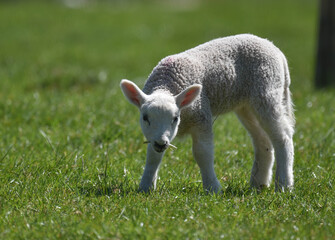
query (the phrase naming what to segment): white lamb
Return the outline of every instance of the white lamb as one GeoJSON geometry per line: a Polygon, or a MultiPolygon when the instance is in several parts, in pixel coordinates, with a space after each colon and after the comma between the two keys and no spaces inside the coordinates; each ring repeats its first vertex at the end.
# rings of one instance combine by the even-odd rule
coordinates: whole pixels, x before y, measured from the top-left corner
{"type": "Polygon", "coordinates": [[[181,53],[169,56],[161,60],[151,73],[142,91],[132,82],[127,80],[121,80],[121,89],[128,100],[139,108],[141,128],[148,142],[146,164],[140,184],[140,191],[148,192],[155,189],[158,171],[164,153],[176,135],[191,134],[193,142],[193,155],[200,168],[205,191],[216,193],[220,192],[221,186],[214,171],[214,151],[212,126],[214,117],[229,111],[234,111],[241,122],[248,131],[252,139],[255,156],[250,182],[252,187],[259,188],[269,186],[272,178],[272,169],[275,157],[277,166],[276,170],[275,185],[277,191],[291,190],[293,186],[293,170],[294,150],[292,137],[295,123],[289,87],[290,79],[288,67],[286,59],[282,52],[269,41],[249,34],[244,34],[213,40],[181,53]]]}

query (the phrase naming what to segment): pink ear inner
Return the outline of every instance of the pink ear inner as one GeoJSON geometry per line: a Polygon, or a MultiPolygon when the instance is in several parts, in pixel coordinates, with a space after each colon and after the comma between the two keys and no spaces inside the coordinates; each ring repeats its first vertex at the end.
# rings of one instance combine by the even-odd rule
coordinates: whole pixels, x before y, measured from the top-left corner
{"type": "Polygon", "coordinates": [[[138,105],[140,105],[140,102],[138,97],[138,93],[135,87],[129,84],[127,84],[126,87],[128,91],[130,94],[130,99],[135,103],[138,105]]]}
{"type": "Polygon", "coordinates": [[[182,107],[188,104],[192,101],[194,96],[194,92],[198,91],[196,90],[198,89],[192,89],[186,93],[185,97],[182,102],[181,104],[181,108],[182,107]]]}
{"type": "Polygon", "coordinates": [[[132,97],[131,100],[138,105],[140,105],[140,104],[139,100],[135,97],[132,97]]]}

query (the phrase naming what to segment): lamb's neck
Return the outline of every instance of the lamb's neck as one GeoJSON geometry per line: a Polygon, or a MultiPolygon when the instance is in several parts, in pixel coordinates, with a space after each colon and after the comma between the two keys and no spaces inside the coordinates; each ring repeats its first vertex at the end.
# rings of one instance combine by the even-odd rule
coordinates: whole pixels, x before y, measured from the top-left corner
{"type": "Polygon", "coordinates": [[[171,95],[176,95],[184,89],[177,83],[179,82],[170,76],[153,76],[151,75],[145,84],[144,89],[143,87],[143,92],[147,94],[151,94],[155,92],[161,91],[171,95]]]}

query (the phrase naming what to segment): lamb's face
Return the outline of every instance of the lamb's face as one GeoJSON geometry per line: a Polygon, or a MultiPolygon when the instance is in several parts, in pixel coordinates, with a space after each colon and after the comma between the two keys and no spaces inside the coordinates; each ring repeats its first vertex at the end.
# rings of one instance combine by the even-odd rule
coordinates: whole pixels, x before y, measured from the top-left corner
{"type": "Polygon", "coordinates": [[[165,151],[178,132],[178,127],[180,120],[180,110],[190,105],[200,94],[202,86],[197,84],[190,86],[174,97],[167,92],[161,91],[156,91],[150,95],[147,95],[138,88],[136,84],[128,80],[122,80],[120,84],[122,91],[129,102],[133,104],[139,108],[141,113],[140,116],[140,122],[143,133],[152,147],[155,151],[161,153],[165,151]]]}
{"type": "Polygon", "coordinates": [[[150,144],[156,152],[162,152],[166,150],[170,144],[170,143],[175,137],[178,131],[178,126],[180,122],[180,110],[176,103],[175,98],[167,94],[161,93],[154,93],[156,94],[149,95],[145,103],[141,106],[140,111],[140,121],[142,130],[144,135],[150,144]]]}

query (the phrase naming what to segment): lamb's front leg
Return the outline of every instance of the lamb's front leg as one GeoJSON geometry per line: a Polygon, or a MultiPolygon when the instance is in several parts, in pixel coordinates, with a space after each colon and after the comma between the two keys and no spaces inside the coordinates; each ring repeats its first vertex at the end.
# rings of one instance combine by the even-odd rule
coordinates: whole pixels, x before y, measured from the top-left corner
{"type": "Polygon", "coordinates": [[[199,132],[192,135],[193,145],[193,154],[196,161],[200,169],[202,177],[203,185],[204,190],[211,193],[218,193],[222,188],[216,176],[214,169],[214,149],[213,138],[212,133],[199,133],[199,132]]]}
{"type": "Polygon", "coordinates": [[[140,184],[139,191],[144,192],[148,192],[152,190],[155,190],[159,167],[163,156],[165,152],[159,153],[153,150],[152,146],[148,143],[147,152],[147,156],[145,168],[142,177],[140,184]]]}

